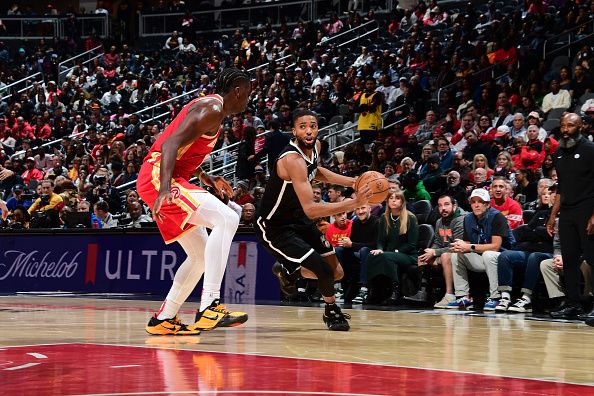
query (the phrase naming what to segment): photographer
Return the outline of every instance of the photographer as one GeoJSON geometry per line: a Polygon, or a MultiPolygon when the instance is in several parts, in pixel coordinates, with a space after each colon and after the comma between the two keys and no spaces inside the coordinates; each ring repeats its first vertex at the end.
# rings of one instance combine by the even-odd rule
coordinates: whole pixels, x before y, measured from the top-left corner
{"type": "Polygon", "coordinates": [[[109,178],[109,172],[106,166],[100,166],[97,170],[92,179],[95,186],[93,189],[87,192],[86,199],[88,201],[93,205],[102,199],[107,202],[114,213],[121,211],[121,203],[116,190],[111,186],[109,178]]]}
{"type": "Polygon", "coordinates": [[[82,213],[89,213],[89,211],[91,215],[91,222],[92,228],[96,229],[100,229],[103,228],[103,224],[101,220],[91,211],[90,212],[91,205],[88,201],[79,201],[77,205],[77,212],[82,213]]]}
{"type": "Polygon", "coordinates": [[[30,215],[23,205],[17,205],[11,213],[6,220],[6,228],[15,229],[29,229],[30,225],[30,215]]]}
{"type": "Polygon", "coordinates": [[[29,191],[25,191],[24,187],[20,184],[16,184],[12,189],[12,196],[7,200],[6,204],[9,211],[15,211],[16,207],[20,205],[27,209],[33,204],[33,195],[29,191]]]}
{"type": "Polygon", "coordinates": [[[53,192],[54,185],[53,181],[49,180],[43,180],[41,183],[41,194],[30,207],[28,210],[29,214],[32,214],[36,212],[44,212],[53,209],[60,211],[63,206],[63,201],[61,197],[53,192]]]}

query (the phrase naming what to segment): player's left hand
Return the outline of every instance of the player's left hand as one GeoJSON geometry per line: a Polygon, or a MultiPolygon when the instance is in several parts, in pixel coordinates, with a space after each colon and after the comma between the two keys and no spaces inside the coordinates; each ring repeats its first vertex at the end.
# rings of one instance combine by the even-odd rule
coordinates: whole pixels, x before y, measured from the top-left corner
{"type": "Polygon", "coordinates": [[[233,190],[229,183],[221,176],[212,176],[202,175],[202,182],[207,185],[213,188],[214,192],[220,199],[231,198],[233,197],[233,190]]]}

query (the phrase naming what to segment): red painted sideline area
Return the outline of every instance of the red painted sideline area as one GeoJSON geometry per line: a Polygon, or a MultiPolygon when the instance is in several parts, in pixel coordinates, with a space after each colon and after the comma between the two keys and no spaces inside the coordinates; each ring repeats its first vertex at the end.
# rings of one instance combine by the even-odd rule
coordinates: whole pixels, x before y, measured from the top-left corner
{"type": "Polygon", "coordinates": [[[3,394],[58,395],[169,392],[191,391],[262,394],[273,391],[294,394],[309,392],[322,392],[331,394],[432,395],[474,395],[478,394],[501,395],[525,394],[534,395],[589,395],[593,389],[587,386],[431,370],[301,359],[166,349],[85,344],[55,345],[0,348],[0,378],[3,394]]]}

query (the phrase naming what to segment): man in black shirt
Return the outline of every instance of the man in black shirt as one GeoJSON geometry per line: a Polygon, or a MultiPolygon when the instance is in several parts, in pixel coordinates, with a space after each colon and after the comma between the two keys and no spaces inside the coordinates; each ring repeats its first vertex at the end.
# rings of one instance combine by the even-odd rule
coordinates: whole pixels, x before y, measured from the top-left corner
{"type": "Polygon", "coordinates": [[[559,229],[563,260],[567,301],[557,310],[550,313],[553,318],[571,319],[580,318],[584,319],[588,325],[594,326],[594,310],[584,316],[580,301],[580,263],[582,254],[590,265],[594,265],[594,144],[581,136],[582,120],[576,113],[569,113],[562,117],[560,129],[561,137],[558,150],[554,155],[555,166],[558,176],[558,191],[547,227],[548,232],[552,235],[554,230],[555,219],[560,210],[559,223],[559,229]]]}
{"type": "Polygon", "coordinates": [[[256,219],[255,231],[262,245],[283,265],[273,265],[273,271],[281,282],[281,288],[285,290],[301,277],[318,279],[318,287],[326,304],[323,320],[331,331],[348,331],[350,326],[347,320],[351,316],[343,313],[335,303],[334,281],[343,277],[343,271],[336,257],[333,247],[316,227],[312,219],[350,211],[366,204],[371,197],[371,191],[368,185],[360,187],[356,199],[344,200],[340,202],[315,203],[311,180],[354,187],[355,179],[334,173],[318,165],[320,143],[317,139],[318,127],[316,114],[308,110],[297,110],[293,117],[293,139],[280,154],[271,171],[270,179],[266,187],[256,219]]]}

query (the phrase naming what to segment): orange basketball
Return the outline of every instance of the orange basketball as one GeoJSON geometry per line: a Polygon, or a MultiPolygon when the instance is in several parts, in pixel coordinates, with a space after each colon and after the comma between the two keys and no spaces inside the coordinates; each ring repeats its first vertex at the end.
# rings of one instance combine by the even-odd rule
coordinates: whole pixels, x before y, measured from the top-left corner
{"type": "Polygon", "coordinates": [[[380,203],[384,201],[388,195],[389,185],[387,178],[382,174],[378,172],[374,171],[367,171],[362,174],[357,180],[354,187],[356,192],[358,191],[359,187],[365,184],[369,186],[371,190],[373,195],[369,202],[369,203],[374,204],[380,203]]]}

